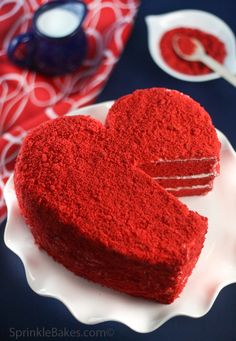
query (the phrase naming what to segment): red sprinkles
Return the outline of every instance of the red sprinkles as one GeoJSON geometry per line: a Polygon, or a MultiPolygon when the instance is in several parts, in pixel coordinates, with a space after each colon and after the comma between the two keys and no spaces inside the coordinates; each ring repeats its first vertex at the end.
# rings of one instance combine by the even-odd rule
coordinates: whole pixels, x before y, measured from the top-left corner
{"type": "Polygon", "coordinates": [[[180,27],[167,31],[162,37],[160,43],[160,48],[162,56],[168,65],[175,70],[185,74],[192,75],[202,75],[207,74],[213,71],[203,64],[204,63],[193,61],[186,61],[180,58],[175,52],[172,45],[172,40],[175,35],[181,35],[181,44],[180,48],[187,54],[191,54],[193,47],[190,38],[195,38],[201,42],[204,47],[207,54],[212,57],[219,62],[223,63],[227,54],[226,49],[224,43],[212,34],[207,33],[198,29],[180,27]]]}

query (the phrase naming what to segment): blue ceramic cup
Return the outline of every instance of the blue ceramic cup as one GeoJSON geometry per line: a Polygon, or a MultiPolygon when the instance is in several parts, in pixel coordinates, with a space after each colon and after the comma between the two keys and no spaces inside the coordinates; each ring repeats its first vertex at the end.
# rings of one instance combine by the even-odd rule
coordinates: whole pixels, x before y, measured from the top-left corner
{"type": "Polygon", "coordinates": [[[87,7],[83,2],[76,0],[58,0],[48,2],[39,8],[34,14],[31,28],[28,32],[19,35],[13,38],[9,45],[7,53],[10,60],[18,66],[43,73],[43,74],[56,76],[71,72],[79,67],[86,54],[87,48],[87,42],[85,34],[82,28],[82,23],[87,13],[87,7]]]}

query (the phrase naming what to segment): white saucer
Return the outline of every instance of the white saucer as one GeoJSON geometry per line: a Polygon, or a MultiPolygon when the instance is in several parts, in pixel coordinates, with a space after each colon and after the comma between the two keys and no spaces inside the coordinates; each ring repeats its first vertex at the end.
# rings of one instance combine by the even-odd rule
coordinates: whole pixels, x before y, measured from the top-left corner
{"type": "Polygon", "coordinates": [[[197,28],[208,33],[210,33],[218,37],[226,45],[227,55],[224,64],[232,73],[236,73],[236,51],[235,38],[234,34],[228,25],[218,17],[210,13],[198,10],[182,10],[178,11],[172,12],[166,14],[158,15],[150,15],[145,18],[148,30],[148,43],[149,51],[155,63],[164,71],[174,77],[182,80],[194,82],[199,82],[211,80],[219,78],[219,76],[215,73],[208,73],[210,74],[196,76],[192,75],[187,75],[174,70],[166,63],[161,54],[159,41],[160,42],[161,38],[165,32],[171,29],[179,27],[184,27],[197,28]]]}
{"type": "MultiPolygon", "coordinates": [[[[221,289],[228,284],[236,282],[236,231],[235,227],[236,219],[236,154],[227,139],[222,133],[217,133],[222,144],[221,153],[221,175],[216,179],[213,191],[205,196],[200,196],[180,198],[192,209],[209,218],[209,227],[204,248],[197,264],[180,297],[171,304],[165,305],[144,299],[131,297],[93,283],[75,275],[56,262],[43,251],[36,246],[30,231],[20,214],[14,189],[13,177],[10,178],[5,188],[4,194],[8,210],[8,218],[4,237],[6,245],[21,258],[25,268],[27,280],[32,290],[41,295],[54,297],[64,303],[77,320],[87,324],[94,324],[106,321],[118,321],[125,324],[137,332],[149,332],[157,328],[170,318],[179,315],[198,317],[202,316],[208,312],[221,289]]],[[[89,115],[104,122],[108,110],[113,102],[106,102],[78,110],[72,115],[89,115]]]]}

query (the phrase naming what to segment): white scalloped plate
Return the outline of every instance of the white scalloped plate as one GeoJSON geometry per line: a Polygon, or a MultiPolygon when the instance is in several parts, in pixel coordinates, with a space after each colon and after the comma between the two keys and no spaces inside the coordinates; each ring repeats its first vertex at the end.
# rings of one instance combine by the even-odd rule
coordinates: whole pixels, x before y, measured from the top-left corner
{"type": "Polygon", "coordinates": [[[226,47],[227,53],[224,64],[232,73],[236,73],[236,52],[235,37],[233,32],[225,22],[213,14],[199,10],[181,10],[158,15],[150,15],[145,18],[148,30],[148,48],[154,62],[164,71],[174,77],[182,80],[196,82],[212,80],[220,77],[214,72],[204,75],[188,75],[177,71],[171,68],[165,61],[162,56],[159,43],[164,33],[171,29],[179,27],[185,27],[196,28],[212,34],[218,37],[222,41],[223,41],[226,47]]]}
{"type": "MultiPolygon", "coordinates": [[[[183,291],[179,298],[169,305],[165,305],[144,299],[131,297],[93,283],[75,275],[56,262],[43,251],[36,246],[30,231],[20,214],[13,186],[13,177],[11,177],[6,185],[4,193],[8,209],[8,219],[5,234],[5,244],[20,257],[24,265],[28,282],[31,288],[40,295],[55,297],[66,305],[76,319],[86,324],[94,324],[110,320],[122,322],[137,332],[149,332],[161,326],[164,322],[177,315],[185,315],[193,317],[200,317],[208,312],[221,289],[228,284],[236,282],[236,165],[236,154],[225,136],[218,130],[218,136],[222,143],[221,154],[221,175],[216,179],[213,191],[208,194],[209,195],[180,198],[192,209],[209,218],[209,227],[204,247],[198,262],[183,291]]],[[[73,115],[79,114],[90,115],[104,122],[107,111],[113,102],[106,102],[85,108],[73,113],[73,115]]]]}

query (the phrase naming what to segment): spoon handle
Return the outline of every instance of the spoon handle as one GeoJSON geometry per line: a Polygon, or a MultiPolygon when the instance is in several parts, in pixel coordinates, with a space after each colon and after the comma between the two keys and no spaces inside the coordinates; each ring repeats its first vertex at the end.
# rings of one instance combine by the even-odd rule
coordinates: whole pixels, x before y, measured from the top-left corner
{"type": "Polygon", "coordinates": [[[218,74],[223,78],[236,87],[236,77],[226,68],[221,64],[211,57],[205,54],[204,54],[202,55],[201,56],[200,61],[207,65],[207,66],[218,74]]]}

